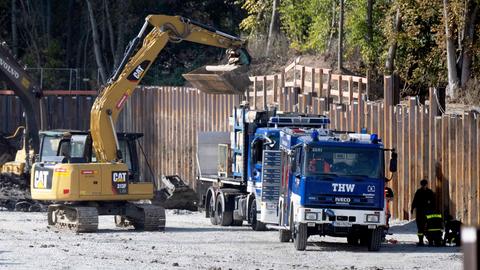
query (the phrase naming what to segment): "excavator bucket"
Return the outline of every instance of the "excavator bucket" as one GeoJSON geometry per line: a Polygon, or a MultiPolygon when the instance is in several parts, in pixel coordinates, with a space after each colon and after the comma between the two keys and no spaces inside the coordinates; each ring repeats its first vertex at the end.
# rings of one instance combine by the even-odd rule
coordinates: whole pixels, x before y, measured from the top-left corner
{"type": "Polygon", "coordinates": [[[197,211],[198,198],[197,194],[193,189],[183,182],[183,180],[177,175],[171,175],[167,176],[162,176],[162,182],[164,186],[163,188],[156,192],[154,200],[152,202],[153,204],[162,206],[166,209],[181,209],[193,211],[197,211]]]}
{"type": "Polygon", "coordinates": [[[241,95],[247,90],[251,83],[250,79],[247,72],[249,67],[245,65],[220,65],[218,66],[204,66],[183,75],[184,78],[188,81],[196,88],[203,92],[210,94],[239,94],[241,95]]]}

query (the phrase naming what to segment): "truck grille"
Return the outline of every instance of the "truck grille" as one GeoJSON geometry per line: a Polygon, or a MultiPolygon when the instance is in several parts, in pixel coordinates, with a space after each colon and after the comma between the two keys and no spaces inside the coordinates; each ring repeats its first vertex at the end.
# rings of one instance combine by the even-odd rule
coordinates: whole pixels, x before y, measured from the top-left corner
{"type": "Polygon", "coordinates": [[[357,196],[351,195],[347,196],[325,195],[318,195],[316,196],[309,196],[309,201],[311,204],[332,205],[340,205],[363,206],[372,206],[375,204],[375,200],[373,197],[371,198],[363,196],[357,196]]]}

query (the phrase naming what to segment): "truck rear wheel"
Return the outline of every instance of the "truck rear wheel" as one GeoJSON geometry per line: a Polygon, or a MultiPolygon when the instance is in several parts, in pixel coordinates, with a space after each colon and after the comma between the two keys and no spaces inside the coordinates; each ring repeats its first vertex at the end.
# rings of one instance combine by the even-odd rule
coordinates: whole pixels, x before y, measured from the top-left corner
{"type": "Polygon", "coordinates": [[[210,194],[209,203],[209,213],[210,221],[212,225],[217,225],[218,223],[217,217],[216,214],[216,207],[214,198],[213,194],[210,194]]]}
{"type": "Polygon", "coordinates": [[[232,225],[233,219],[233,213],[230,209],[229,211],[226,206],[227,204],[225,196],[221,193],[218,196],[216,206],[216,213],[218,225],[224,226],[228,226],[232,225]]]}
{"type": "Polygon", "coordinates": [[[383,228],[379,227],[375,228],[377,229],[369,230],[369,231],[368,248],[369,251],[379,251],[381,245],[381,241],[383,230],[383,228]]]}
{"type": "Polygon", "coordinates": [[[294,226],[295,230],[294,237],[294,243],[296,250],[302,251],[306,249],[307,241],[308,238],[307,225],[306,223],[301,223],[297,225],[299,226],[294,226]]]}
{"type": "Polygon", "coordinates": [[[257,220],[257,214],[256,199],[254,198],[251,204],[250,211],[249,211],[251,226],[254,231],[265,231],[266,229],[266,225],[263,223],[257,220]]]}

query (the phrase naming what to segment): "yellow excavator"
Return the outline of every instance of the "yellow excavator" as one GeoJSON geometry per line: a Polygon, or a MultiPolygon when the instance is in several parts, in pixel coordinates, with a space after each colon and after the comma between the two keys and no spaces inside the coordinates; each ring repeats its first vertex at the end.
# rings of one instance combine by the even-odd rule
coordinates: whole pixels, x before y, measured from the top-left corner
{"type": "Polygon", "coordinates": [[[91,110],[90,132],[60,131],[42,132],[41,137],[41,145],[39,161],[34,164],[31,173],[31,191],[33,199],[40,200],[55,201],[48,208],[48,224],[80,232],[92,232],[98,229],[98,215],[114,215],[117,226],[132,225],[139,230],[162,230],[165,225],[165,213],[164,208],[144,202],[154,197],[154,182],[139,178],[134,169],[138,164],[136,155],[131,142],[140,136],[115,132],[115,123],[120,112],[155,59],[168,42],[188,41],[228,49],[229,65],[208,67],[210,74],[192,73],[190,78],[196,86],[207,92],[216,93],[238,91],[246,86],[240,83],[248,80],[248,75],[242,71],[250,62],[250,57],[245,48],[245,41],[239,38],[219,31],[212,27],[179,16],[149,15],[139,33],[131,43],[121,63],[112,77],[96,99],[91,110]],[[147,35],[146,32],[148,27],[153,27],[147,35]]]}

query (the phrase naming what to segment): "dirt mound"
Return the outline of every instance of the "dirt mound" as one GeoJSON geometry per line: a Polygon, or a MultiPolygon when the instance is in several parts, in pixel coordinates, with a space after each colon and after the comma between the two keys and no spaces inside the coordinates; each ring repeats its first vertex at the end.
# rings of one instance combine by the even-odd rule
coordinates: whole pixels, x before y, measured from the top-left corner
{"type": "Polygon", "coordinates": [[[34,212],[43,211],[47,208],[45,205],[31,199],[28,182],[26,178],[18,176],[12,175],[0,174],[0,210],[15,211],[34,212]]]}

